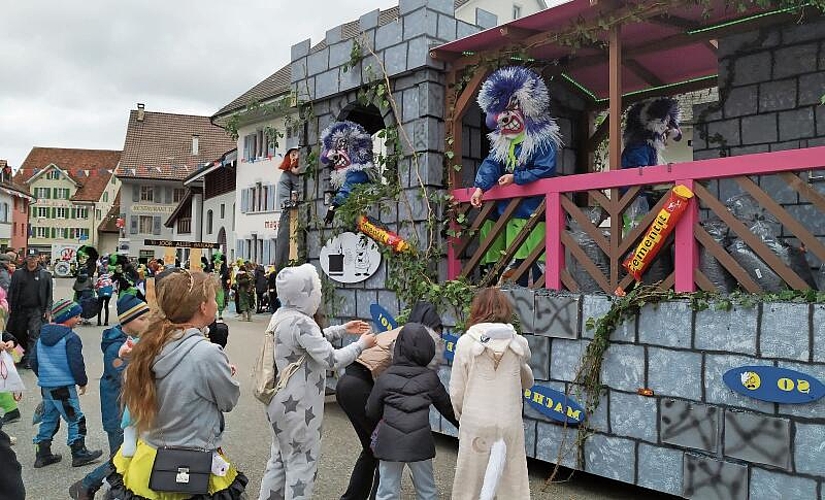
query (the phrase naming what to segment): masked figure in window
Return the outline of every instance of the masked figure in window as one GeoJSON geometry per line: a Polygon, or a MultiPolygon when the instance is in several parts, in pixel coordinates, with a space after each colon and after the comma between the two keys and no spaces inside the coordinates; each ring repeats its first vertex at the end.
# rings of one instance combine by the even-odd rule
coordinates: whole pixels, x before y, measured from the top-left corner
{"type": "Polygon", "coordinates": [[[333,198],[325,218],[325,223],[330,224],[333,219],[335,210],[346,202],[352,191],[357,185],[373,182],[377,175],[377,170],[373,163],[372,137],[361,125],[348,121],[334,123],[324,130],[321,137],[322,143],[321,162],[333,169],[331,174],[330,183],[337,192],[333,198]]]}
{"type": "MultiPolygon", "coordinates": [[[[484,193],[495,186],[526,185],[540,179],[556,176],[556,154],[562,144],[558,125],[549,115],[549,94],[545,84],[538,74],[527,68],[512,66],[497,69],[483,84],[478,97],[478,103],[486,115],[486,125],[493,130],[488,136],[491,151],[479,167],[474,184],[475,189],[470,202],[476,208],[481,207],[484,193]]],[[[499,261],[504,250],[509,247],[541,202],[542,196],[523,199],[512,219],[507,222],[505,233],[495,240],[483,260],[483,264],[491,265],[499,261]]],[[[517,267],[538,246],[544,244],[546,227],[544,222],[539,222],[515,254],[515,261],[510,265],[517,267]]],[[[479,232],[482,240],[488,235],[493,225],[493,221],[486,221],[479,232]]],[[[496,213],[500,217],[509,201],[502,201],[497,204],[496,213]]],[[[541,272],[540,266],[533,266],[533,279],[537,280],[541,272]]],[[[529,283],[526,272],[518,282],[524,287],[529,283]]]]}

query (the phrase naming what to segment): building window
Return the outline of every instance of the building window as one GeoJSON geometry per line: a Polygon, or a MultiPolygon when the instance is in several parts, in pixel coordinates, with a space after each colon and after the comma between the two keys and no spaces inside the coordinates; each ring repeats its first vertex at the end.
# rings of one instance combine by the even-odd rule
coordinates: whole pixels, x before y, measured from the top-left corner
{"type": "Polygon", "coordinates": [[[41,218],[48,218],[49,216],[49,207],[36,207],[36,217],[41,218]]]}
{"type": "Polygon", "coordinates": [[[51,188],[38,187],[34,189],[34,196],[39,199],[51,199],[51,188]]]}
{"type": "Polygon", "coordinates": [[[225,218],[225,204],[221,203],[223,204],[220,204],[220,218],[223,219],[225,218]]]}
{"type": "Polygon", "coordinates": [[[56,207],[55,210],[55,218],[61,219],[65,219],[69,218],[69,209],[65,207],[56,207]]]}
{"type": "Polygon", "coordinates": [[[206,220],[206,230],[207,234],[212,234],[213,230],[213,213],[212,209],[207,211],[206,220]]]}
{"type": "MultiPolygon", "coordinates": [[[[154,192],[154,186],[140,186],[140,201],[146,201],[153,202],[155,201],[154,192]]],[[[151,230],[148,232],[151,233],[151,230]]]]}
{"type": "Polygon", "coordinates": [[[182,218],[178,220],[178,234],[191,234],[191,218],[182,218]]]}
{"type": "Polygon", "coordinates": [[[173,192],[173,202],[176,203],[180,202],[184,197],[185,195],[186,190],[183,188],[175,188],[173,192]]]}
{"type": "Polygon", "coordinates": [[[54,188],[54,199],[62,199],[66,200],[70,199],[71,194],[70,193],[70,189],[66,188],[54,188]]]}
{"type": "Polygon", "coordinates": [[[101,218],[101,211],[100,209],[96,209],[96,220],[100,220],[101,218]]]}
{"type": "Polygon", "coordinates": [[[108,202],[108,192],[104,192],[103,195],[103,202],[108,202]]]}
{"type": "Polygon", "coordinates": [[[36,227],[32,228],[32,234],[33,234],[35,238],[48,238],[49,236],[49,228],[45,227],[36,227]]]}
{"type": "Polygon", "coordinates": [[[45,178],[49,180],[60,180],[62,177],[60,171],[56,170],[57,169],[53,169],[46,173],[45,178]]]}
{"type": "Polygon", "coordinates": [[[72,214],[71,219],[77,219],[84,220],[88,219],[88,207],[72,207],[72,214]]]}
{"type": "Polygon", "coordinates": [[[519,5],[514,4],[513,7],[513,20],[518,19],[522,17],[521,11],[521,6],[519,5]]]}
{"type": "Polygon", "coordinates": [[[5,222],[9,222],[9,204],[4,202],[0,207],[0,221],[5,222]]]}
{"type": "Polygon", "coordinates": [[[139,216],[139,234],[153,234],[153,216],[139,216]]]}
{"type": "Polygon", "coordinates": [[[68,238],[69,228],[63,227],[59,227],[55,228],[52,228],[53,235],[51,236],[54,238],[62,239],[66,239],[68,238]]]}

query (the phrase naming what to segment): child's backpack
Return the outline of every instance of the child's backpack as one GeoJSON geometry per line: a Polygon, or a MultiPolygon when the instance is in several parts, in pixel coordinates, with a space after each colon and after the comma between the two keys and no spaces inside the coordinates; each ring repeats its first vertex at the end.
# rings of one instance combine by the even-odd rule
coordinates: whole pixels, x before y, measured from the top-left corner
{"type": "Polygon", "coordinates": [[[300,367],[306,357],[305,353],[296,361],[288,365],[283,373],[279,374],[275,362],[275,348],[276,342],[275,333],[281,319],[273,315],[265,332],[264,342],[253,369],[253,396],[264,404],[268,405],[276,393],[286,385],[289,379],[300,367]]]}
{"type": "Polygon", "coordinates": [[[209,332],[208,337],[210,341],[221,346],[223,349],[227,345],[229,333],[229,328],[227,324],[221,321],[215,320],[209,327],[209,332]]]}
{"type": "Polygon", "coordinates": [[[96,284],[97,292],[98,297],[105,298],[109,298],[113,295],[114,287],[113,282],[108,274],[101,274],[98,279],[96,284]]]}

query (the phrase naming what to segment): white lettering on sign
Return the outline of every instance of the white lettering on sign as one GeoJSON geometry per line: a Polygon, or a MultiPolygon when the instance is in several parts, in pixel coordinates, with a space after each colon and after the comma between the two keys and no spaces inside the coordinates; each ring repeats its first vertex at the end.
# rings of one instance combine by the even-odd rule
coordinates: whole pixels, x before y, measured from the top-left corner
{"type": "Polygon", "coordinates": [[[132,205],[132,213],[172,213],[176,207],[174,205],[132,205]]]}

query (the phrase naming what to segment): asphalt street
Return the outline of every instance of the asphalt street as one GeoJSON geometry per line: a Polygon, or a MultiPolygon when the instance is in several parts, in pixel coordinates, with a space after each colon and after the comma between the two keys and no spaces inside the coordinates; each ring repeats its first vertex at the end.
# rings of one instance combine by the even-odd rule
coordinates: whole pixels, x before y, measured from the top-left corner
{"type": "MultiPolygon", "coordinates": [[[[252,323],[238,322],[230,311],[226,316],[230,331],[227,353],[230,359],[238,368],[237,376],[242,388],[239,405],[226,416],[227,429],[224,439],[224,449],[250,480],[248,491],[250,498],[257,498],[262,473],[269,455],[270,433],[262,406],[251,394],[251,367],[257,355],[263,331],[269,319],[268,315],[257,315],[252,323]]],[[[23,476],[29,499],[44,500],[68,498],[68,486],[93,469],[93,465],[72,469],[64,424],[54,441],[53,451],[64,455],[61,463],[37,470],[33,469],[34,447],[31,442],[37,428],[31,425],[32,412],[40,400],[34,374],[24,370],[22,374],[28,389],[20,405],[23,418],[19,422],[5,426],[4,431],[17,438],[15,449],[23,466],[23,476]]],[[[330,396],[326,405],[320,464],[314,499],[336,500],[345,489],[352,466],[360,450],[359,442],[343,412],[330,396]]],[[[545,481],[552,469],[550,465],[535,461],[530,461],[531,497],[538,500],[652,499],[672,497],[577,471],[568,482],[546,485],[545,481]]],[[[83,340],[85,360],[90,381],[86,395],[81,397],[81,406],[87,417],[89,431],[87,447],[106,451],[106,438],[101,426],[98,382],[102,371],[102,354],[100,348],[101,326],[84,326],[76,328],[83,340]]],[[[434,461],[436,480],[442,499],[450,498],[457,447],[457,439],[436,435],[437,455],[434,461]]],[[[55,299],[70,296],[71,279],[56,280],[55,299]]],[[[402,499],[415,498],[411,482],[406,472],[402,492],[402,499]]],[[[110,324],[116,323],[116,308],[112,300],[110,324]]]]}

